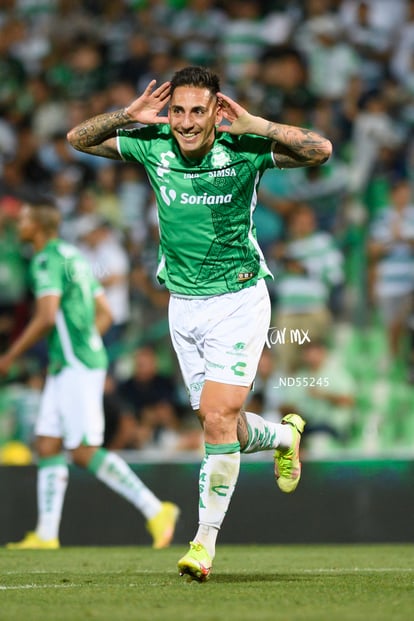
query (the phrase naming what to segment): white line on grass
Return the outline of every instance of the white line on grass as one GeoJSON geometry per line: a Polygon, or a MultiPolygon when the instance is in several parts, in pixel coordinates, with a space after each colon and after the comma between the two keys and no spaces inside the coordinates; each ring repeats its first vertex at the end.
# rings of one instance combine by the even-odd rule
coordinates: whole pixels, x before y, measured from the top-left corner
{"type": "MultiPolygon", "coordinates": [[[[58,575],[70,573],[65,569],[52,569],[54,570],[46,569],[32,569],[25,572],[28,575],[40,575],[49,574],[58,575]]],[[[94,575],[105,574],[110,573],[114,575],[124,574],[126,570],[120,569],[118,570],[111,570],[93,571],[94,575]]],[[[141,570],[129,570],[128,573],[133,574],[144,574],[159,573],[154,571],[146,569],[141,570]]],[[[0,572],[3,575],[14,575],[23,574],[22,570],[8,570],[0,572]]],[[[88,574],[91,573],[86,569],[81,573],[88,574]]]]}
{"type": "Polygon", "coordinates": [[[336,573],[340,574],[345,573],[371,572],[376,573],[390,573],[409,572],[413,572],[414,570],[413,568],[385,567],[356,567],[352,568],[320,568],[306,569],[298,570],[292,573],[336,573]]]}
{"type": "Polygon", "coordinates": [[[50,584],[38,585],[34,584],[16,585],[0,585],[0,591],[13,590],[35,589],[56,588],[75,588],[85,586],[80,584],[69,583],[67,584],[50,584]]]}
{"type": "MultiPolygon", "coordinates": [[[[0,591],[17,590],[40,589],[49,589],[72,588],[84,588],[82,587],[92,588],[96,587],[101,588],[101,584],[83,584],[70,583],[66,584],[35,584],[13,585],[0,585],[0,591]]],[[[139,585],[136,583],[130,583],[122,586],[129,588],[137,588],[139,585]]],[[[154,583],[152,586],[160,586],[154,583]]]]}

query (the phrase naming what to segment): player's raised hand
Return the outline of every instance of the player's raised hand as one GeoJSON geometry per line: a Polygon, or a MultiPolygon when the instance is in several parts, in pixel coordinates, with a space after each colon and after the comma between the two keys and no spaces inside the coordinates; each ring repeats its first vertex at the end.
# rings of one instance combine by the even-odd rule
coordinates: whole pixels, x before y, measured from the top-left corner
{"type": "Polygon", "coordinates": [[[145,124],[168,123],[168,116],[158,116],[170,99],[170,82],[166,82],[162,84],[154,90],[156,84],[156,80],[152,80],[148,85],[142,94],[127,107],[126,111],[133,121],[145,124]]]}
{"type": "Polygon", "coordinates": [[[233,134],[242,134],[249,133],[251,124],[254,117],[243,107],[229,97],[220,92],[217,94],[218,100],[222,113],[224,119],[228,121],[231,125],[221,125],[218,129],[219,132],[227,132],[233,134]]]}

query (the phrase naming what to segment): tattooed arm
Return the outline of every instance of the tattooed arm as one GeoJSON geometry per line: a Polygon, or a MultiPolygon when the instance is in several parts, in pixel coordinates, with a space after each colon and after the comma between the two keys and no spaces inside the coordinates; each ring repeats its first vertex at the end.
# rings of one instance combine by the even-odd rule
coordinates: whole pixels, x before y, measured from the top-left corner
{"type": "Polygon", "coordinates": [[[327,161],[332,152],[332,145],[329,140],[310,130],[302,128],[281,124],[266,121],[266,129],[264,135],[270,138],[274,141],[272,147],[275,162],[279,168],[291,168],[303,166],[311,166],[320,165],[327,161]]]}
{"type": "Polygon", "coordinates": [[[293,126],[276,123],[251,114],[231,99],[221,93],[218,93],[219,102],[225,119],[230,122],[229,126],[220,126],[219,131],[224,131],[234,134],[253,134],[269,138],[273,141],[272,148],[275,162],[279,168],[290,168],[319,165],[324,163],[330,156],[332,152],[332,145],[329,140],[310,130],[293,126]]]}
{"type": "Polygon", "coordinates": [[[92,154],[113,159],[122,159],[117,148],[116,131],[130,124],[139,123],[143,124],[168,123],[168,117],[158,116],[170,98],[170,83],[166,82],[153,91],[156,81],[152,80],[144,91],[142,95],[125,108],[123,109],[99,115],[85,121],[68,132],[67,139],[75,149],[92,154]]]}

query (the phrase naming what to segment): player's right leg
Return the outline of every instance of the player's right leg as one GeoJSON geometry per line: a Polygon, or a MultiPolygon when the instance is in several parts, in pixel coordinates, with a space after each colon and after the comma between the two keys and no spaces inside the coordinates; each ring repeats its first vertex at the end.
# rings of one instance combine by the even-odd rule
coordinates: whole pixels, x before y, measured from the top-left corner
{"type": "Polygon", "coordinates": [[[59,402],[62,397],[59,391],[59,375],[47,377],[41,400],[40,409],[35,429],[36,437],[36,451],[38,455],[37,486],[37,524],[34,531],[27,533],[23,540],[18,542],[7,544],[7,548],[16,550],[23,549],[55,549],[59,547],[59,530],[64,499],[68,481],[68,467],[62,451],[62,432],[59,414],[59,402]]]}
{"type": "Polygon", "coordinates": [[[146,527],[152,538],[154,549],[161,549],[169,546],[173,538],[180,511],[177,505],[171,502],[161,501],[143,482],[127,463],[117,454],[103,448],[83,446],[73,451],[74,459],[78,465],[85,467],[103,483],[132,504],[146,519],[146,527]],[[89,450],[89,458],[79,459],[79,451],[84,453],[89,450]]]}

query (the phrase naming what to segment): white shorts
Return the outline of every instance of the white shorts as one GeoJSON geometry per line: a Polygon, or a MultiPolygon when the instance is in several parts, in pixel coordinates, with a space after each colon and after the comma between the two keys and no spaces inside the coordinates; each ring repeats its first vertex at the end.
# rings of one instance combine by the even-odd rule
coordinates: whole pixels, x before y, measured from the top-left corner
{"type": "Polygon", "coordinates": [[[269,329],[271,309],[268,291],[265,282],[261,279],[255,285],[239,291],[203,299],[195,298],[182,298],[176,295],[171,296],[169,306],[169,321],[171,337],[193,410],[199,408],[201,390],[206,379],[231,385],[250,386],[253,382],[269,329]]]}
{"type": "Polygon", "coordinates": [[[62,438],[65,448],[73,449],[83,444],[90,446],[101,446],[104,435],[103,393],[106,371],[102,369],[72,368],[67,367],[55,375],[48,375],[42,396],[39,415],[35,428],[35,435],[62,438]]]}

